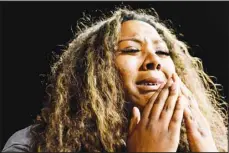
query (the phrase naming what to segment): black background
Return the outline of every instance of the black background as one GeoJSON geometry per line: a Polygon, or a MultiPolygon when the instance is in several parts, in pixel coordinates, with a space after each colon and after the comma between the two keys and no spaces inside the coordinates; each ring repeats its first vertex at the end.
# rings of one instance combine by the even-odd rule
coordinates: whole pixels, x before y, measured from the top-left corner
{"type": "Polygon", "coordinates": [[[45,74],[49,72],[49,65],[52,51],[59,52],[63,48],[58,45],[65,45],[73,36],[72,30],[75,31],[76,21],[82,16],[82,12],[89,13],[95,17],[102,14],[94,10],[100,10],[105,13],[117,6],[121,4],[128,4],[134,8],[145,8],[154,7],[162,20],[172,19],[173,25],[178,32],[184,34],[183,40],[187,42],[192,48],[192,55],[202,58],[205,69],[209,75],[213,75],[217,77],[217,83],[224,85],[224,94],[228,102],[228,76],[229,22],[229,2],[0,2],[1,31],[1,37],[3,37],[1,53],[3,62],[3,93],[1,99],[3,99],[2,104],[1,137],[1,149],[6,141],[14,132],[32,124],[35,117],[42,107],[44,92],[44,87],[40,74],[45,74]]]}

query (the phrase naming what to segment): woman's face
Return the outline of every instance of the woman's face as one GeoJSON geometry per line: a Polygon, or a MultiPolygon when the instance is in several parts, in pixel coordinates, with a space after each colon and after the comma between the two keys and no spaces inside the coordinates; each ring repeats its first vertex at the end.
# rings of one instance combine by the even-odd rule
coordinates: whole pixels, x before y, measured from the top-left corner
{"type": "Polygon", "coordinates": [[[160,36],[154,27],[147,23],[142,21],[134,20],[130,20],[122,23],[118,50],[117,50],[116,54],[115,63],[121,74],[124,86],[124,90],[126,95],[126,100],[132,102],[140,108],[143,108],[150,98],[155,92],[159,87],[161,83],[166,82],[168,78],[172,76],[175,71],[175,67],[173,62],[169,54],[169,51],[166,44],[160,36]]]}

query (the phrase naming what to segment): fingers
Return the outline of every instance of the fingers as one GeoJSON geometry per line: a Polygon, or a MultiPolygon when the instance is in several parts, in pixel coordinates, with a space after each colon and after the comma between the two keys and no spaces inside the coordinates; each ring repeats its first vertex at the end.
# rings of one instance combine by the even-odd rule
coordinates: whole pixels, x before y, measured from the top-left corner
{"type": "Polygon", "coordinates": [[[185,105],[184,101],[182,96],[179,96],[177,101],[175,109],[171,120],[169,126],[169,131],[170,131],[172,135],[179,135],[180,133],[181,125],[183,117],[185,105]]]}
{"type": "Polygon", "coordinates": [[[165,102],[168,97],[169,93],[169,86],[170,88],[173,83],[173,81],[171,77],[167,82],[163,89],[162,89],[154,103],[152,110],[151,109],[150,119],[154,120],[158,120],[160,116],[162,110],[164,106],[165,102]]]}
{"type": "Polygon", "coordinates": [[[191,110],[187,107],[185,107],[184,112],[184,116],[185,126],[188,134],[191,134],[198,137],[199,135],[200,137],[198,130],[198,125],[196,119],[192,114],[191,110]]]}
{"type": "MultiPolygon", "coordinates": [[[[185,107],[184,116],[185,122],[187,130],[187,132],[191,133],[196,136],[200,136],[200,135],[204,136],[208,133],[210,132],[210,127],[207,120],[206,119],[199,109],[194,108],[190,105],[188,105],[185,107]]],[[[185,99],[187,100],[188,99],[184,98],[185,99]]]]}
{"type": "Polygon", "coordinates": [[[128,133],[130,136],[138,123],[139,123],[140,119],[140,112],[138,108],[137,107],[133,107],[132,114],[132,119],[131,117],[130,124],[128,133]]]}
{"type": "Polygon", "coordinates": [[[188,140],[190,148],[192,152],[203,152],[216,151],[217,153],[217,149],[214,142],[211,132],[210,127],[206,121],[205,123],[205,118],[202,116],[201,115],[202,113],[197,112],[196,109],[191,108],[189,104],[188,106],[185,107],[184,112],[184,118],[187,135],[188,140]]]}
{"type": "MultiPolygon", "coordinates": [[[[177,77],[180,85],[181,93],[182,94],[185,96],[186,96],[190,103],[189,104],[197,108],[199,107],[197,102],[192,94],[192,93],[186,86],[179,77],[177,77]]],[[[177,73],[176,76],[178,76],[177,73]]]]}
{"type": "Polygon", "coordinates": [[[161,114],[160,119],[163,120],[164,123],[167,128],[169,124],[173,114],[176,104],[178,96],[179,90],[179,83],[177,81],[177,77],[176,79],[174,75],[173,76],[174,82],[170,89],[168,98],[167,99],[164,106],[162,111],[161,114]]]}
{"type": "Polygon", "coordinates": [[[205,124],[204,118],[205,119],[203,115],[199,109],[198,103],[197,102],[191,92],[181,80],[179,77],[177,77],[180,84],[180,87],[182,95],[184,95],[184,99],[183,97],[184,103],[186,103],[185,114],[184,112],[187,122],[187,123],[191,123],[187,125],[189,125],[191,125],[192,122],[192,128],[191,126],[188,126],[191,128],[190,131],[191,133],[193,128],[199,124],[205,124]]]}
{"type": "Polygon", "coordinates": [[[148,122],[149,115],[153,106],[155,101],[157,98],[159,94],[163,88],[165,84],[164,82],[163,84],[161,84],[160,88],[156,91],[150,99],[149,101],[144,108],[142,115],[142,120],[145,124],[147,120],[148,122]]]}
{"type": "Polygon", "coordinates": [[[182,81],[176,73],[175,74],[176,78],[177,78],[180,85],[181,91],[182,94],[186,96],[191,95],[191,92],[189,90],[182,81]]]}
{"type": "Polygon", "coordinates": [[[190,113],[191,112],[193,118],[196,118],[196,122],[198,122],[198,125],[206,127],[208,126],[208,122],[204,115],[199,108],[200,107],[196,107],[196,106],[192,104],[194,103],[198,103],[194,101],[196,100],[191,100],[191,101],[185,97],[186,101],[189,101],[185,103],[187,103],[187,111],[188,109],[190,113]]]}

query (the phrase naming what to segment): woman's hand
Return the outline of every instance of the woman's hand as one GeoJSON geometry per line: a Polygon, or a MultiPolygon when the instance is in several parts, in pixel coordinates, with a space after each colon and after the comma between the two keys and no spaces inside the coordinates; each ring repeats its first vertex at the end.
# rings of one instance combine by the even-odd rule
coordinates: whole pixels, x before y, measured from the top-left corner
{"type": "Polygon", "coordinates": [[[165,86],[161,86],[159,90],[154,94],[146,105],[143,111],[141,116],[138,108],[136,107],[133,108],[133,115],[130,122],[129,133],[127,144],[127,148],[129,152],[176,152],[179,143],[181,123],[183,118],[184,104],[182,104],[182,100],[180,96],[178,99],[179,87],[178,78],[173,77],[174,83],[171,78],[165,86]]]}
{"type": "Polygon", "coordinates": [[[216,152],[218,151],[214,142],[211,132],[210,127],[206,119],[201,112],[198,106],[198,104],[194,97],[188,89],[180,79],[179,82],[180,80],[181,92],[184,96],[183,100],[185,100],[187,105],[186,105],[184,113],[185,125],[186,127],[189,144],[189,146],[192,152],[216,152]]]}

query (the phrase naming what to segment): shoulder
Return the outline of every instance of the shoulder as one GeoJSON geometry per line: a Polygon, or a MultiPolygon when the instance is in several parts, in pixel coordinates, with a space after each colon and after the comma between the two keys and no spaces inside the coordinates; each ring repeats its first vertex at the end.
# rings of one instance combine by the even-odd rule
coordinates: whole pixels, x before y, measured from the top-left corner
{"type": "Polygon", "coordinates": [[[28,126],[30,127],[27,127],[14,133],[8,140],[5,145],[2,151],[3,152],[31,152],[32,150],[33,141],[33,137],[31,131],[31,127],[33,126],[28,126]]]}

